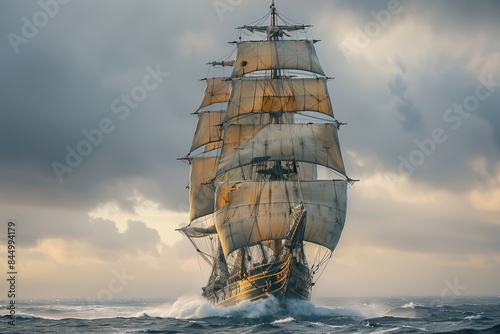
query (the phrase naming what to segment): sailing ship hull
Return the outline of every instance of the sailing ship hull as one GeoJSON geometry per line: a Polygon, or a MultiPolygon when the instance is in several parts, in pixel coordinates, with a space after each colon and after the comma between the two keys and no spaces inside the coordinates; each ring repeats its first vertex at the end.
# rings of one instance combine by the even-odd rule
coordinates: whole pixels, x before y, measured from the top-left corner
{"type": "Polygon", "coordinates": [[[286,259],[265,264],[254,267],[241,274],[232,276],[217,288],[215,285],[204,287],[203,296],[215,305],[222,306],[231,306],[239,303],[243,301],[252,301],[271,296],[275,297],[278,301],[283,302],[289,299],[310,300],[310,291],[312,284],[312,279],[308,268],[295,260],[292,256],[288,256],[286,259]]]}

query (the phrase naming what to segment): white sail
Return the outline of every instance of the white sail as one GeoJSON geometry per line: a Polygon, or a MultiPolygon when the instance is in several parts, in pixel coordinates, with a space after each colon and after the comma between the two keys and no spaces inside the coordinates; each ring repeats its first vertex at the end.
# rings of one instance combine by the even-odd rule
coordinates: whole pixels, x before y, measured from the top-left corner
{"type": "MultiPolygon", "coordinates": [[[[222,124],[226,114],[226,110],[220,110],[216,111],[203,111],[197,112],[198,116],[198,120],[190,152],[192,152],[204,145],[204,151],[205,153],[221,147],[223,135],[223,129],[222,124]]],[[[259,124],[263,122],[262,115],[254,114],[253,115],[249,115],[238,120],[238,124],[259,124]]]]}
{"type": "Polygon", "coordinates": [[[206,78],[206,88],[203,99],[200,106],[198,110],[209,106],[216,103],[223,103],[228,102],[231,90],[231,81],[227,81],[227,78],[223,77],[218,77],[214,78],[206,78]]]}
{"type": "Polygon", "coordinates": [[[214,111],[198,112],[198,121],[190,151],[191,152],[195,151],[198,148],[206,144],[204,152],[214,149],[221,145],[206,145],[210,143],[219,143],[222,139],[222,128],[221,126],[226,113],[225,109],[220,111],[214,111]]]}
{"type": "Polygon", "coordinates": [[[199,238],[206,237],[213,234],[217,233],[214,223],[214,214],[210,214],[205,216],[198,218],[193,221],[189,225],[179,229],[183,233],[187,236],[193,238],[199,238]]]}
{"type": "Polygon", "coordinates": [[[267,124],[265,125],[228,125],[225,131],[224,141],[217,175],[239,167],[251,164],[257,161],[300,161],[322,165],[333,169],[345,176],[345,169],[338,142],[337,127],[333,124],[267,124]]]}
{"type": "MultiPolygon", "coordinates": [[[[226,258],[233,251],[240,248],[253,245],[264,240],[275,240],[284,239],[290,229],[289,208],[290,204],[280,191],[276,191],[277,183],[239,182],[232,182],[224,184],[218,188],[217,193],[215,220],[218,234],[226,258]]],[[[282,181],[281,185],[286,184],[282,181]]]]}
{"type": "Polygon", "coordinates": [[[326,83],[326,78],[297,78],[293,79],[289,78],[278,79],[262,78],[243,78],[233,80],[233,86],[230,101],[227,108],[227,113],[226,120],[232,118],[250,113],[273,113],[307,111],[315,111],[333,117],[333,111],[326,83]]]}
{"type": "Polygon", "coordinates": [[[326,247],[333,250],[337,244],[345,221],[346,205],[346,181],[304,181],[300,182],[288,181],[275,181],[263,183],[247,181],[226,183],[217,188],[216,202],[215,223],[225,256],[240,248],[253,245],[266,240],[278,240],[285,239],[291,227],[290,215],[291,209],[302,202],[307,210],[307,219],[304,240],[326,247]]]}
{"type": "Polygon", "coordinates": [[[302,162],[298,164],[297,163],[298,170],[299,180],[316,180],[317,178],[317,165],[315,164],[302,162]]]}
{"type": "Polygon", "coordinates": [[[242,42],[238,43],[236,59],[231,77],[240,77],[246,74],[256,71],[278,69],[301,70],[316,73],[324,76],[325,74],[320,64],[316,54],[313,41],[307,40],[274,40],[270,41],[258,41],[242,42]]]}
{"type": "Polygon", "coordinates": [[[189,186],[190,200],[190,221],[214,212],[214,186],[205,183],[210,181],[214,178],[218,162],[218,157],[195,157],[190,159],[191,168],[190,173],[190,182],[189,186]]]}
{"type": "Polygon", "coordinates": [[[347,203],[347,180],[322,180],[320,181],[301,181],[301,187],[305,205],[307,212],[307,218],[304,236],[304,241],[308,241],[325,247],[333,251],[337,245],[343,229],[346,217],[347,203]]]}

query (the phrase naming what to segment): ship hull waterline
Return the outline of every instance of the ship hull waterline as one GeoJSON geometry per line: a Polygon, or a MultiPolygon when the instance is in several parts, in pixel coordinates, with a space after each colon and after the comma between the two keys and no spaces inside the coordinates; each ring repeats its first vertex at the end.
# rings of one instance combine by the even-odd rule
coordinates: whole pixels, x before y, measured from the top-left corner
{"type": "Polygon", "coordinates": [[[281,303],[285,303],[286,300],[302,300],[309,301],[311,292],[312,282],[311,276],[307,267],[297,262],[295,258],[290,255],[285,259],[273,262],[254,267],[241,274],[230,277],[219,289],[213,288],[211,292],[206,291],[208,287],[203,288],[203,296],[216,306],[232,306],[244,301],[253,301],[272,296],[281,303]]]}

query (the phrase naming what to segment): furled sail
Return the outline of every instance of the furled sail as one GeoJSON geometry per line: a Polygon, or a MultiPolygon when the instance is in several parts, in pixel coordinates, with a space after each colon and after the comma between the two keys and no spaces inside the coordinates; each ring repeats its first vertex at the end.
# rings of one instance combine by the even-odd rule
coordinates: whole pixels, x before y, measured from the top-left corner
{"type": "Polygon", "coordinates": [[[314,46],[314,42],[309,40],[270,40],[272,41],[249,42],[242,42],[238,43],[236,59],[231,77],[240,77],[244,75],[255,71],[279,69],[300,70],[316,73],[325,76],[324,72],[318,60],[314,46]]]}
{"type": "Polygon", "coordinates": [[[228,105],[226,120],[250,113],[273,113],[307,111],[315,111],[333,117],[333,111],[326,83],[327,78],[297,78],[293,79],[289,78],[278,79],[264,78],[242,78],[233,80],[233,86],[230,101],[228,105]]]}
{"type": "Polygon", "coordinates": [[[299,183],[291,181],[275,181],[263,183],[248,181],[223,183],[217,190],[215,224],[225,256],[240,248],[253,245],[266,240],[280,240],[286,237],[291,227],[290,214],[292,208],[299,204],[303,203],[308,213],[304,240],[326,247],[332,250],[336,247],[344,224],[346,211],[346,197],[347,181],[303,181],[299,183]]]}
{"type": "Polygon", "coordinates": [[[267,26],[266,25],[262,26],[258,26],[245,25],[237,29],[246,29],[250,31],[251,32],[257,31],[262,32],[268,32],[271,30],[278,29],[284,31],[291,31],[304,30],[309,27],[311,27],[311,25],[290,25],[292,26],[287,25],[267,26]]]}
{"type": "Polygon", "coordinates": [[[223,103],[228,102],[231,90],[231,81],[229,81],[224,77],[217,77],[213,78],[206,78],[206,88],[203,99],[200,106],[198,110],[209,106],[216,103],[223,103]]]}
{"type": "Polygon", "coordinates": [[[338,141],[337,129],[334,124],[276,124],[254,125],[230,125],[225,129],[224,141],[217,176],[230,170],[264,160],[275,161],[300,161],[322,165],[333,169],[345,176],[345,169],[338,141]]]}

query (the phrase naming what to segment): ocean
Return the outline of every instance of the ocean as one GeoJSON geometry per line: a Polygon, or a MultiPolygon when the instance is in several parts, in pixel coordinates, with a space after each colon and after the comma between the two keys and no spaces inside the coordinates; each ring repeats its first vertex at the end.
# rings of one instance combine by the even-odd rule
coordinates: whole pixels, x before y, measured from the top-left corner
{"type": "Polygon", "coordinates": [[[233,307],[219,308],[211,306],[200,297],[190,296],[183,296],[174,301],[133,299],[104,302],[96,302],[85,300],[30,300],[18,301],[15,326],[9,325],[5,301],[1,301],[0,320],[0,333],[182,333],[267,333],[435,333],[500,334],[500,297],[460,297],[444,300],[438,297],[331,298],[318,299],[313,302],[290,302],[281,310],[276,300],[270,299],[244,303],[233,307]]]}

